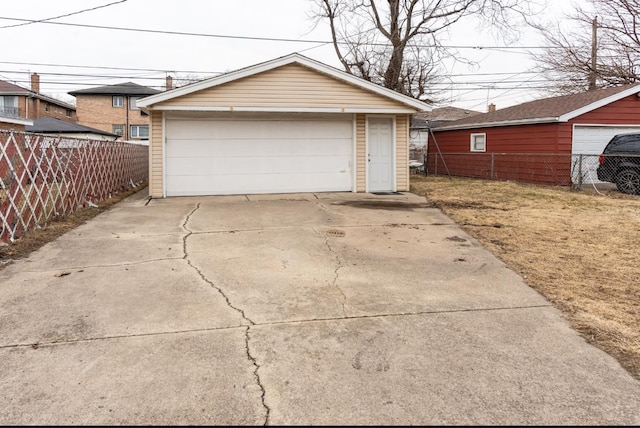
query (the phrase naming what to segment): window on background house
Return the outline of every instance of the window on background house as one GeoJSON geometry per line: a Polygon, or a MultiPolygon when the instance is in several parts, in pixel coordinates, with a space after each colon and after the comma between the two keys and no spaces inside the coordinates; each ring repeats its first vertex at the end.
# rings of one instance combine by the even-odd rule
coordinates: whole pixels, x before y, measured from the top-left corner
{"type": "Polygon", "coordinates": [[[119,107],[117,108],[123,107],[124,103],[124,97],[122,96],[113,96],[112,99],[112,106],[115,107],[119,107]]]}
{"type": "Polygon", "coordinates": [[[149,129],[148,125],[131,125],[130,130],[130,137],[133,138],[144,139],[148,139],[149,135],[149,129]]]}
{"type": "Polygon", "coordinates": [[[66,112],[66,116],[70,118],[71,116],[72,118],[72,111],[71,109],[67,109],[66,112]]]}
{"type": "Polygon", "coordinates": [[[137,110],[139,109],[136,104],[136,101],[143,97],[138,96],[136,97],[130,97],[129,100],[129,106],[131,110],[137,110]]]}
{"type": "Polygon", "coordinates": [[[113,124],[112,127],[112,132],[117,135],[119,136],[123,136],[124,126],[123,124],[113,124]]]}
{"type": "Polygon", "coordinates": [[[9,116],[19,116],[18,100],[18,96],[0,96],[0,113],[9,116]]]}
{"type": "Polygon", "coordinates": [[[45,103],[44,107],[46,112],[49,112],[50,110],[50,105],[47,103],[45,103]]]}
{"type": "Polygon", "coordinates": [[[486,150],[486,134],[484,133],[474,133],[472,134],[471,135],[471,146],[470,148],[472,152],[485,152],[486,150]]]}

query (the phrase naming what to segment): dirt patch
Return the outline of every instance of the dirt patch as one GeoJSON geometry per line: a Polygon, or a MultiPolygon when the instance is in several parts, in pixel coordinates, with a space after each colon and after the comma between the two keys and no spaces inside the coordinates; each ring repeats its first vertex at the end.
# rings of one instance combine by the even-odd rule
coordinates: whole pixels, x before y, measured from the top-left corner
{"type": "Polygon", "coordinates": [[[598,191],[592,190],[575,191],[568,188],[550,187],[487,180],[411,175],[411,192],[425,196],[513,270],[519,273],[529,285],[543,295],[562,312],[571,324],[586,340],[613,356],[636,378],[640,380],[640,277],[638,273],[638,258],[640,254],[640,196],[625,195],[613,190],[598,191]]]}
{"type": "Polygon", "coordinates": [[[134,189],[121,192],[109,199],[99,203],[97,207],[86,207],[64,217],[57,219],[42,229],[34,230],[27,233],[13,243],[8,244],[0,243],[0,270],[15,260],[24,258],[47,243],[52,241],[69,231],[85,223],[92,218],[112,207],[113,205],[147,187],[145,184],[134,189]]]}

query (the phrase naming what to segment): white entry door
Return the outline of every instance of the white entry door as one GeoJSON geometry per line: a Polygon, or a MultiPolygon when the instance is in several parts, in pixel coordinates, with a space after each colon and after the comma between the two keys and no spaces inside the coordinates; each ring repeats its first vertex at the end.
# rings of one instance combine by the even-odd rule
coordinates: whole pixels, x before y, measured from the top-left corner
{"type": "Polygon", "coordinates": [[[393,120],[390,118],[368,118],[367,145],[368,152],[367,156],[368,192],[395,191],[394,180],[394,161],[393,150],[394,146],[393,131],[393,120]]]}

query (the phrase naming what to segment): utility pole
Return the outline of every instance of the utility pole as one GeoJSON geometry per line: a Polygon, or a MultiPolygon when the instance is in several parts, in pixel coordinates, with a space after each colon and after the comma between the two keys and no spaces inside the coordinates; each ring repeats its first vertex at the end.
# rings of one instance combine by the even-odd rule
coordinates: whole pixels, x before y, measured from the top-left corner
{"type": "Polygon", "coordinates": [[[591,58],[591,68],[589,76],[589,90],[594,90],[598,88],[596,86],[597,82],[597,69],[596,71],[597,63],[597,17],[594,17],[592,24],[592,35],[591,58]]]}

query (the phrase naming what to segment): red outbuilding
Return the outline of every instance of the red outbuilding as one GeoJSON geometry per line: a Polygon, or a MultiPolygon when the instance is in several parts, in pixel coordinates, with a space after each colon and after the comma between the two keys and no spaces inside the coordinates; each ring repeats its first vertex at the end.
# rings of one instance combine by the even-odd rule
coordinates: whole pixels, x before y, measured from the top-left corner
{"type": "Polygon", "coordinates": [[[619,133],[640,132],[640,83],[621,86],[537,100],[510,107],[472,116],[433,128],[428,148],[427,172],[432,173],[560,185],[598,181],[595,174],[599,155],[611,137],[619,133]]]}

